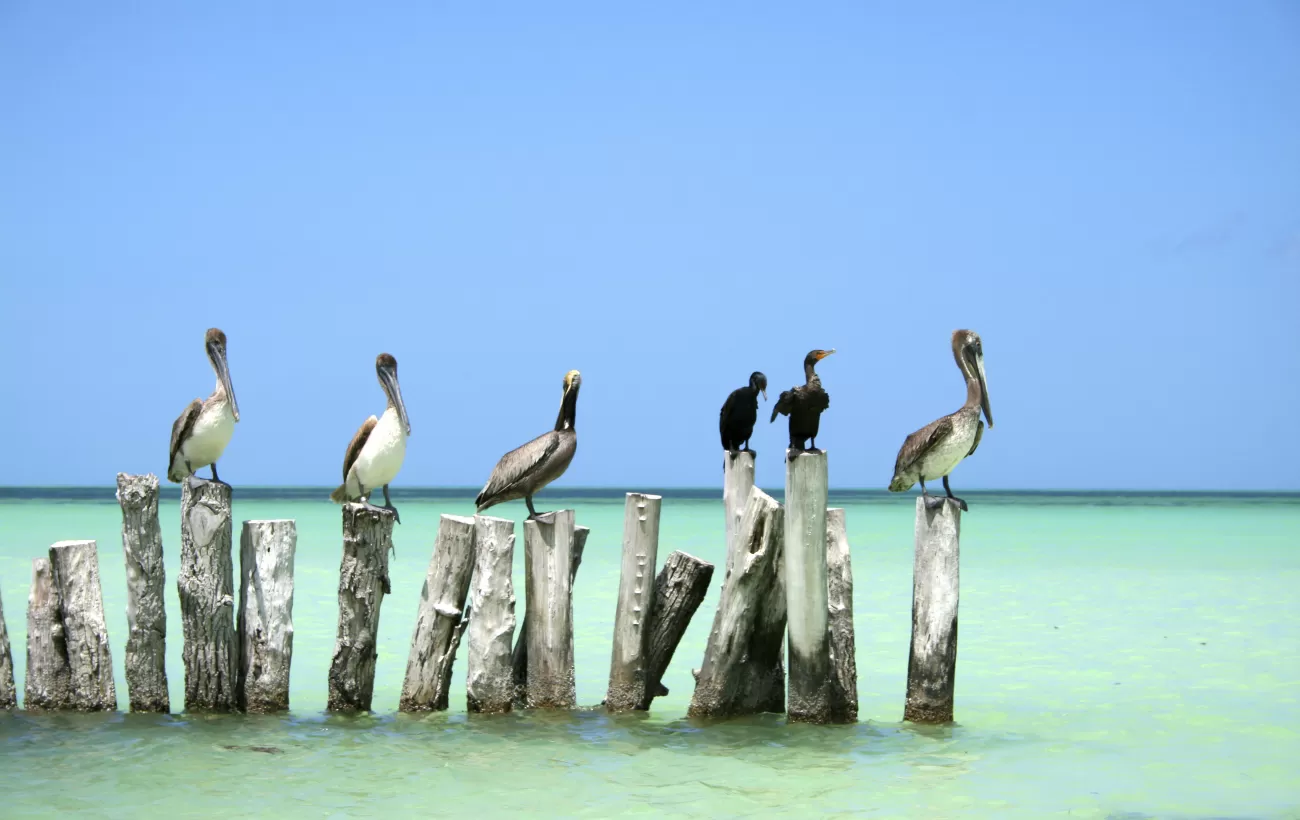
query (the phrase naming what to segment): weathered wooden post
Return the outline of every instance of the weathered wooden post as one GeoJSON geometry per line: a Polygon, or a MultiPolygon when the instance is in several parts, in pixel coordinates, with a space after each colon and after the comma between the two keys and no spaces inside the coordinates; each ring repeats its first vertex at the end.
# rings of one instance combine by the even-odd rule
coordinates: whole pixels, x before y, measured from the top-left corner
{"type": "Polygon", "coordinates": [[[934,510],[927,509],[924,498],[918,497],[916,503],[914,578],[911,648],[908,667],[908,681],[904,720],[920,723],[945,723],[952,722],[958,630],[960,509],[954,501],[946,500],[934,510]]]}
{"type": "Polygon", "coordinates": [[[371,709],[377,652],[377,638],[382,597],[392,591],[388,571],[388,556],[392,545],[393,511],[351,502],[343,506],[343,554],[340,568],[339,597],[339,617],[336,643],[328,678],[329,690],[327,708],[331,711],[367,711],[371,709]]]}
{"type": "Polygon", "coordinates": [[[235,709],[238,650],[235,634],[232,544],[231,488],[227,484],[190,477],[182,482],[181,517],[181,553],[177,584],[180,601],[183,633],[183,659],[185,670],[185,710],[223,712],[235,709]]]}
{"type": "Polygon", "coordinates": [[[104,614],[96,542],[92,540],[56,542],[50,549],[50,562],[58,589],[70,681],[69,708],[85,711],[111,711],[116,709],[117,703],[108,634],[104,614]]]}
{"type": "Polygon", "coordinates": [[[688,714],[693,717],[724,717],[784,709],[784,673],[781,660],[786,614],[782,559],[784,521],[779,504],[756,486],[751,491],[723,587],[688,714]]]}
{"type": "MultiPolygon", "coordinates": [[[[515,689],[515,705],[521,707],[527,706],[528,674],[528,609],[526,603],[524,616],[516,636],[512,657],[512,672],[515,689]]],[[[581,561],[590,529],[579,525],[574,528],[572,552],[570,558],[570,569],[569,580],[571,593],[581,561]]],[[[527,579],[525,588],[527,592],[527,579]]]]}
{"type": "Polygon", "coordinates": [[[465,624],[465,604],[475,563],[475,518],[443,514],[440,519],[438,534],[423,585],[399,706],[401,712],[447,710],[453,664],[465,624]]]}
{"type": "Polygon", "coordinates": [[[293,623],[294,565],[297,539],[296,522],[290,519],[244,521],[241,532],[241,577],[238,622],[239,648],[236,693],[237,706],[246,712],[269,713],[288,710],[290,675],[294,630],[293,623]]]}
{"type": "Polygon", "coordinates": [[[125,674],[131,711],[167,713],[171,710],[165,664],[166,650],[165,576],[162,537],[158,515],[159,483],[156,475],[130,475],[120,472],[117,476],[117,497],[122,513],[122,538],[127,587],[127,615],[129,634],[125,652],[125,674]]]}
{"type": "Polygon", "coordinates": [[[38,558],[33,561],[32,581],[27,613],[26,671],[24,705],[27,710],[43,709],[48,710],[64,709],[70,705],[71,683],[58,589],[49,558],[38,558]]]}
{"type": "Polygon", "coordinates": [[[17,707],[17,694],[14,676],[10,642],[3,612],[3,601],[0,599],[0,710],[10,710],[17,707]]]}
{"type": "Polygon", "coordinates": [[[683,552],[675,551],[669,555],[655,581],[655,593],[648,632],[646,668],[646,682],[642,699],[637,709],[648,710],[654,697],[668,695],[668,689],[662,685],[662,678],[691,619],[706,595],[715,566],[683,552]]]}
{"type": "Polygon", "coordinates": [[[640,708],[646,694],[649,629],[655,590],[654,585],[662,496],[637,493],[626,493],[619,593],[616,608],[609,681],[605,703],[609,711],[625,711],[640,708]]]}
{"type": "Polygon", "coordinates": [[[572,558],[574,539],[574,510],[558,510],[524,522],[527,631],[523,637],[527,642],[527,678],[524,702],[530,708],[572,708],[576,703],[572,618],[572,558]]]}
{"type": "Polygon", "coordinates": [[[474,519],[475,558],[468,643],[467,707],[470,712],[499,713],[511,711],[516,692],[513,672],[512,649],[516,620],[512,573],[515,541],[514,520],[478,515],[474,519]]]}
{"type": "Polygon", "coordinates": [[[751,451],[741,451],[736,453],[724,452],[724,484],[723,495],[725,514],[725,540],[727,560],[726,569],[730,571],[734,543],[739,534],[743,517],[755,479],[755,454],[751,451]]]}
{"type": "Polygon", "coordinates": [[[853,583],[849,544],[847,539],[845,511],[839,507],[826,510],[826,526],[830,655],[837,710],[847,722],[857,721],[858,703],[853,612],[853,583]]]}

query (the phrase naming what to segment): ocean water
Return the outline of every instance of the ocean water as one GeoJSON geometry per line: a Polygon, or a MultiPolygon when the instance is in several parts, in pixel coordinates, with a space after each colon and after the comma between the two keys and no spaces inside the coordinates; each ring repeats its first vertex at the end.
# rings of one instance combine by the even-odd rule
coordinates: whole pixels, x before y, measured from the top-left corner
{"type": "MultiPolygon", "coordinates": [[[[684,718],[721,584],[721,567],[664,680],[671,691],[646,714],[611,717],[599,709],[607,678],[621,543],[622,493],[593,491],[546,495],[540,508],[573,507],[592,532],[574,589],[578,711],[469,717],[465,711],[462,656],[449,712],[415,717],[396,713],[414,616],[440,513],[471,513],[473,490],[394,493],[405,523],[396,528],[392,594],[383,603],[373,714],[326,715],[326,676],[336,628],[340,513],[321,490],[235,490],[235,524],[249,518],[295,518],[298,523],[291,714],[276,717],[0,714],[0,817],[43,817],[78,811],[101,817],[177,816],[670,816],[715,817],[811,814],[882,817],[1300,818],[1300,496],[1073,494],[970,494],[963,529],[956,725],[934,729],[901,723],[910,627],[913,499],[874,493],[832,494],[832,505],[845,507],[852,550],[861,722],[844,728],[788,725],[780,714],[708,724],[684,718]]],[[[21,692],[30,561],[59,539],[96,538],[121,709],[128,704],[122,666],[127,628],[119,514],[111,488],[92,490],[0,490],[0,588],[21,692]]],[[[659,559],[678,548],[722,566],[723,516],[718,492],[667,492],[663,505],[659,559]]],[[[172,495],[162,505],[168,584],[168,673],[174,711],[183,703],[179,607],[174,585],[179,553],[178,499],[172,495]]],[[[516,549],[517,613],[523,616],[522,526],[516,549]]],[[[522,520],[521,503],[493,511],[522,520]]]]}

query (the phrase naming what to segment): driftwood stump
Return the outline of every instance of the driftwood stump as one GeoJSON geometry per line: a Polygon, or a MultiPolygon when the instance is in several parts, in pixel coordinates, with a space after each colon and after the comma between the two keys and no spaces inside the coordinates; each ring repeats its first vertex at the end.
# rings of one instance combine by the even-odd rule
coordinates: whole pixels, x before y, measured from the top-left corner
{"type": "Polygon", "coordinates": [[[236,701],[241,710],[254,713],[269,713],[289,710],[290,675],[294,629],[293,624],[294,566],[297,538],[295,520],[250,520],[243,523],[241,534],[241,577],[238,622],[239,647],[236,701]]]}
{"type": "MultiPolygon", "coordinates": [[[[526,603],[524,619],[516,636],[512,657],[512,665],[515,690],[515,706],[522,707],[527,706],[529,658],[527,637],[529,624],[528,611],[526,603]]],[[[575,526],[570,561],[569,586],[571,591],[580,565],[585,545],[590,529],[583,526],[575,526]]],[[[527,589],[527,572],[526,574],[526,591],[527,589]]]]}
{"type": "Polygon", "coordinates": [[[755,479],[755,454],[750,451],[742,451],[734,454],[724,451],[724,488],[723,493],[725,520],[726,572],[730,572],[734,543],[739,535],[743,517],[755,479]]]}
{"type": "Polygon", "coordinates": [[[465,604],[475,563],[475,522],[473,518],[443,514],[441,518],[437,537],[426,575],[413,634],[399,706],[402,712],[447,710],[454,660],[465,624],[465,604]]]}
{"type": "Polygon", "coordinates": [[[475,561],[468,640],[467,707],[470,712],[498,713],[511,711],[515,696],[511,643],[514,637],[516,620],[512,573],[515,539],[515,523],[511,520],[479,515],[474,517],[475,561]]]}
{"type": "Polygon", "coordinates": [[[576,703],[574,663],[571,574],[575,515],[573,510],[559,510],[524,522],[527,632],[523,637],[527,641],[528,651],[525,703],[530,708],[572,708],[576,703]]]}
{"type": "Polygon", "coordinates": [[[663,676],[694,614],[704,599],[714,571],[713,565],[680,551],[674,551],[667,558],[655,581],[655,593],[648,630],[646,669],[646,681],[643,697],[637,708],[648,711],[654,697],[663,696],[669,693],[662,683],[663,676]]]}
{"type": "Polygon", "coordinates": [[[114,676],[103,606],[96,541],[59,541],[50,547],[50,563],[58,590],[70,681],[70,694],[68,708],[84,711],[114,711],[117,706],[114,676]]]}
{"type": "Polygon", "coordinates": [[[24,707],[29,710],[53,710],[69,708],[71,701],[71,679],[64,636],[60,598],[49,558],[38,558],[33,561],[32,581],[27,613],[27,638],[24,707]]]}
{"type": "Polygon", "coordinates": [[[223,712],[235,709],[238,649],[235,633],[232,544],[231,488],[227,485],[190,476],[182,482],[181,519],[181,553],[177,584],[181,607],[185,677],[185,710],[223,712]]]}
{"type": "Polygon", "coordinates": [[[391,591],[388,569],[388,556],[391,548],[394,514],[390,511],[351,502],[343,507],[343,554],[340,568],[339,597],[339,617],[336,643],[328,678],[329,689],[327,707],[331,711],[367,711],[371,709],[377,653],[377,640],[380,612],[383,596],[391,591]]]}
{"type": "Polygon", "coordinates": [[[10,642],[3,612],[3,601],[0,599],[0,710],[10,710],[17,707],[17,693],[15,683],[10,642]]]}
{"type": "Polygon", "coordinates": [[[853,613],[853,582],[849,546],[846,530],[845,511],[839,507],[826,510],[826,524],[830,654],[836,702],[834,707],[843,717],[845,722],[857,721],[858,702],[853,613]]]}
{"type": "Polygon", "coordinates": [[[954,501],[947,500],[935,510],[927,510],[924,498],[918,497],[916,503],[914,580],[912,615],[912,637],[908,668],[908,681],[904,720],[920,723],[946,723],[952,721],[958,632],[960,509],[954,501]]]}
{"type": "Polygon", "coordinates": [[[119,473],[117,477],[117,497],[122,513],[122,538],[127,588],[127,615],[129,634],[125,652],[125,673],[131,712],[169,713],[170,705],[165,663],[166,649],[165,578],[162,537],[158,515],[159,482],[155,474],[131,475],[119,473]]]}
{"type": "Polygon", "coordinates": [[[609,682],[604,706],[611,711],[626,711],[640,708],[646,697],[651,612],[654,602],[655,587],[654,583],[662,496],[626,493],[619,593],[616,608],[609,682]]]}
{"type": "Polygon", "coordinates": [[[786,617],[782,562],[783,517],[779,503],[755,486],[751,492],[731,561],[732,568],[725,580],[688,714],[693,717],[725,717],[763,712],[778,712],[784,710],[784,673],[781,659],[786,617]]]}

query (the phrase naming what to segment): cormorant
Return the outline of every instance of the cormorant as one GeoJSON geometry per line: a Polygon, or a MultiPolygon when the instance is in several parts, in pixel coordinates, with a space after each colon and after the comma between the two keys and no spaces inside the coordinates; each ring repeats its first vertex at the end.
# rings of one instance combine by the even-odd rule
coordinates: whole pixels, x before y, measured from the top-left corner
{"type": "Polygon", "coordinates": [[[806,384],[782,392],[774,406],[770,421],[774,422],[778,414],[789,416],[789,448],[794,451],[804,451],[804,440],[812,440],[811,452],[818,452],[814,439],[818,432],[821,413],[829,407],[829,395],[822,387],[820,379],[814,369],[817,362],[834,353],[835,349],[827,350],[816,349],[809,352],[804,361],[806,384]]]}
{"type": "Polygon", "coordinates": [[[767,378],[763,373],[755,371],[751,375],[747,386],[736,389],[729,395],[721,409],[720,416],[720,434],[723,449],[733,453],[742,449],[749,451],[748,441],[752,434],[757,418],[758,397],[759,393],[766,399],[767,378]]]}

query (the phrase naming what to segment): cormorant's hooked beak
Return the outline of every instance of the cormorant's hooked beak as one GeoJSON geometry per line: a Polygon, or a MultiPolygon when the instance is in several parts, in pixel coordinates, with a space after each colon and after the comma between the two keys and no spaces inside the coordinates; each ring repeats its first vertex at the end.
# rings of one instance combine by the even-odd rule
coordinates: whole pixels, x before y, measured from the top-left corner
{"type": "Polygon", "coordinates": [[[765,386],[760,388],[760,391],[765,402],[767,398],[765,386]]]}
{"type": "Polygon", "coordinates": [[[389,400],[398,412],[400,422],[407,436],[411,436],[411,427],[404,403],[395,369],[388,367],[380,367],[379,372],[379,377],[384,390],[389,400]]]}
{"type": "Polygon", "coordinates": [[[209,352],[210,360],[224,388],[231,407],[233,417],[235,422],[239,421],[240,415],[232,383],[224,347],[217,345],[209,345],[209,352]]]}
{"type": "Polygon", "coordinates": [[[833,349],[820,351],[816,356],[816,359],[819,361],[836,352],[835,348],[831,348],[833,349]]]}
{"type": "Polygon", "coordinates": [[[990,401],[987,387],[984,362],[982,351],[976,353],[975,359],[976,363],[976,373],[981,389],[981,404],[984,415],[990,429],[994,426],[991,416],[990,405],[990,401]]]}

